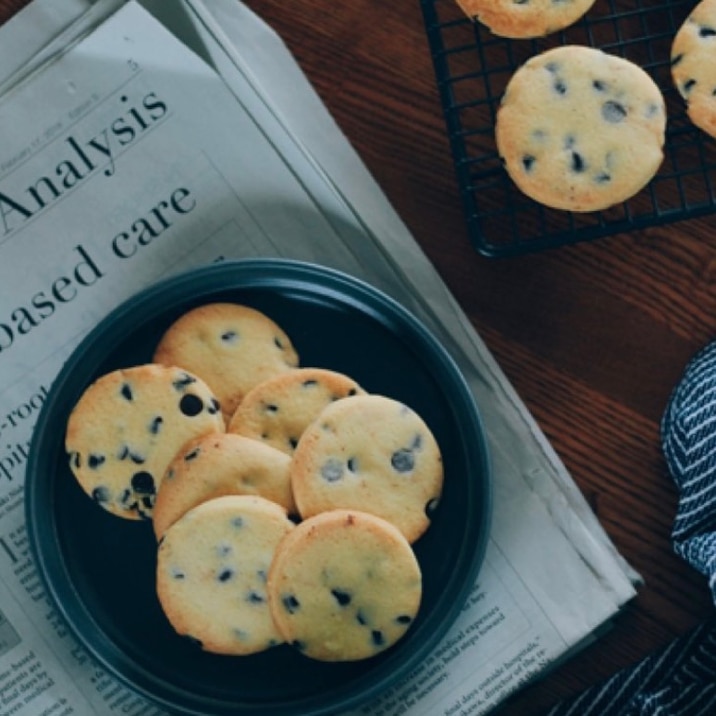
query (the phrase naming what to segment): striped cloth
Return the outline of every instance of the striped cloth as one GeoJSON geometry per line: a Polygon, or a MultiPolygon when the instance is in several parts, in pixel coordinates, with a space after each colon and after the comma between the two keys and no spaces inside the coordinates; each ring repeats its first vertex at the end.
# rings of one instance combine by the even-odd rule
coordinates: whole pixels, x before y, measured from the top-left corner
{"type": "MultiPolygon", "coordinates": [[[[679,502],[672,532],[674,551],[707,578],[716,605],[716,341],[697,354],[687,365],[682,379],[671,395],[661,423],[662,445],[668,468],[679,492],[679,502]]],[[[547,716],[716,716],[716,616],[644,660],[552,709],[547,716]]]]}

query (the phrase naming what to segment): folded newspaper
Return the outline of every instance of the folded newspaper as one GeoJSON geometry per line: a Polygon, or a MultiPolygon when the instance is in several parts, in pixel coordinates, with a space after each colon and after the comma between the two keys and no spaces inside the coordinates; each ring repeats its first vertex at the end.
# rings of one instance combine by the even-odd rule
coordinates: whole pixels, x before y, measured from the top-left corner
{"type": "Polygon", "coordinates": [[[453,355],[473,392],[487,431],[494,477],[494,518],[484,567],[457,622],[421,668],[359,713],[460,716],[486,713],[524,684],[590,641],[633,596],[640,579],[618,554],[565,469],[464,314],[325,109],[281,41],[270,28],[237,0],[35,0],[0,30],[0,362],[0,716],[158,714],[162,712],[117,682],[77,644],[48,599],[28,552],[23,506],[23,476],[34,421],[57,372],[78,341],[119,302],[164,275],[221,258],[278,256],[314,262],[345,271],[390,294],[421,319],[453,355]]]}

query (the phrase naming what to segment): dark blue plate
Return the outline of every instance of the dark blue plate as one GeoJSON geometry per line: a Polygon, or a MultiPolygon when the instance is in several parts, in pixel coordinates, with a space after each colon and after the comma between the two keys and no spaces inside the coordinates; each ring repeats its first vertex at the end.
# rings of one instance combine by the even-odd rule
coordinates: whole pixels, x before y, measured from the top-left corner
{"type": "Polygon", "coordinates": [[[170,711],[191,715],[317,716],[353,709],[374,697],[418,666],[454,622],[476,579],[486,548],[490,523],[491,489],[486,443],[479,414],[471,394],[455,363],[425,327],[399,304],[372,287],[345,274],[311,264],[271,259],[252,259],[205,266],[157,283],[122,304],[92,331],[69,358],[51,388],[34,433],[26,480],[26,510],[31,546],[48,591],[77,638],[109,672],[126,685],[170,711]],[[206,654],[175,634],[161,611],[155,593],[155,542],[150,523],[121,520],[99,508],[82,492],[69,469],[64,450],[64,432],[69,413],[85,388],[99,376],[117,368],[150,362],[156,342],[170,323],[192,307],[213,301],[231,301],[251,306],[270,316],[287,332],[299,353],[301,365],[325,367],[351,375],[368,391],[401,400],[419,413],[434,433],[444,457],[445,481],[443,497],[428,531],[414,546],[424,575],[424,594],[418,617],[400,643],[371,660],[335,664],[313,661],[285,645],[246,658],[206,654]]]}

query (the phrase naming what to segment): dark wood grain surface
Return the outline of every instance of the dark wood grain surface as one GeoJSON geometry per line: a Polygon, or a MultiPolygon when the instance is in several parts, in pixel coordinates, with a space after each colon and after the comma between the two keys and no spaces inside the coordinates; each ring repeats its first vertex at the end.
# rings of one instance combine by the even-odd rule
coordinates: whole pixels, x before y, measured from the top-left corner
{"type": "MultiPolygon", "coordinates": [[[[714,612],[705,580],[673,554],[669,538],[677,498],[660,451],[659,425],[665,404],[688,359],[716,335],[716,217],[709,216],[513,258],[493,259],[480,256],[469,239],[419,2],[304,0],[249,0],[245,2],[282,36],[337,121],[498,360],[589,501],[619,550],[646,580],[635,600],[617,622],[616,628],[558,670],[513,698],[505,709],[510,716],[535,716],[560,699],[583,689],[662,646],[714,612]]],[[[0,22],[9,18],[27,0],[0,0],[0,22]]]]}

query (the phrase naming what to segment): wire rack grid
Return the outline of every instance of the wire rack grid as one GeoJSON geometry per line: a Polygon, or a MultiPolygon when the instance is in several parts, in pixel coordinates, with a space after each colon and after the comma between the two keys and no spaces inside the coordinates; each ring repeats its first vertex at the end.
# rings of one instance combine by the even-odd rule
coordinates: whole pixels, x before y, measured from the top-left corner
{"type": "Polygon", "coordinates": [[[695,5],[695,0],[597,0],[588,13],[571,27],[544,38],[520,40],[497,37],[465,15],[454,0],[421,0],[425,27],[471,241],[479,253],[489,257],[512,256],[710,214],[716,210],[713,173],[716,168],[716,141],[695,127],[686,115],[684,103],[671,80],[670,53],[674,35],[695,5]],[[584,44],[631,60],[650,74],[663,93],[667,109],[667,128],[662,167],[646,188],[627,201],[600,212],[575,213],[546,208],[519,192],[505,171],[494,143],[494,122],[502,95],[514,71],[533,55],[562,44],[584,44]]]}

